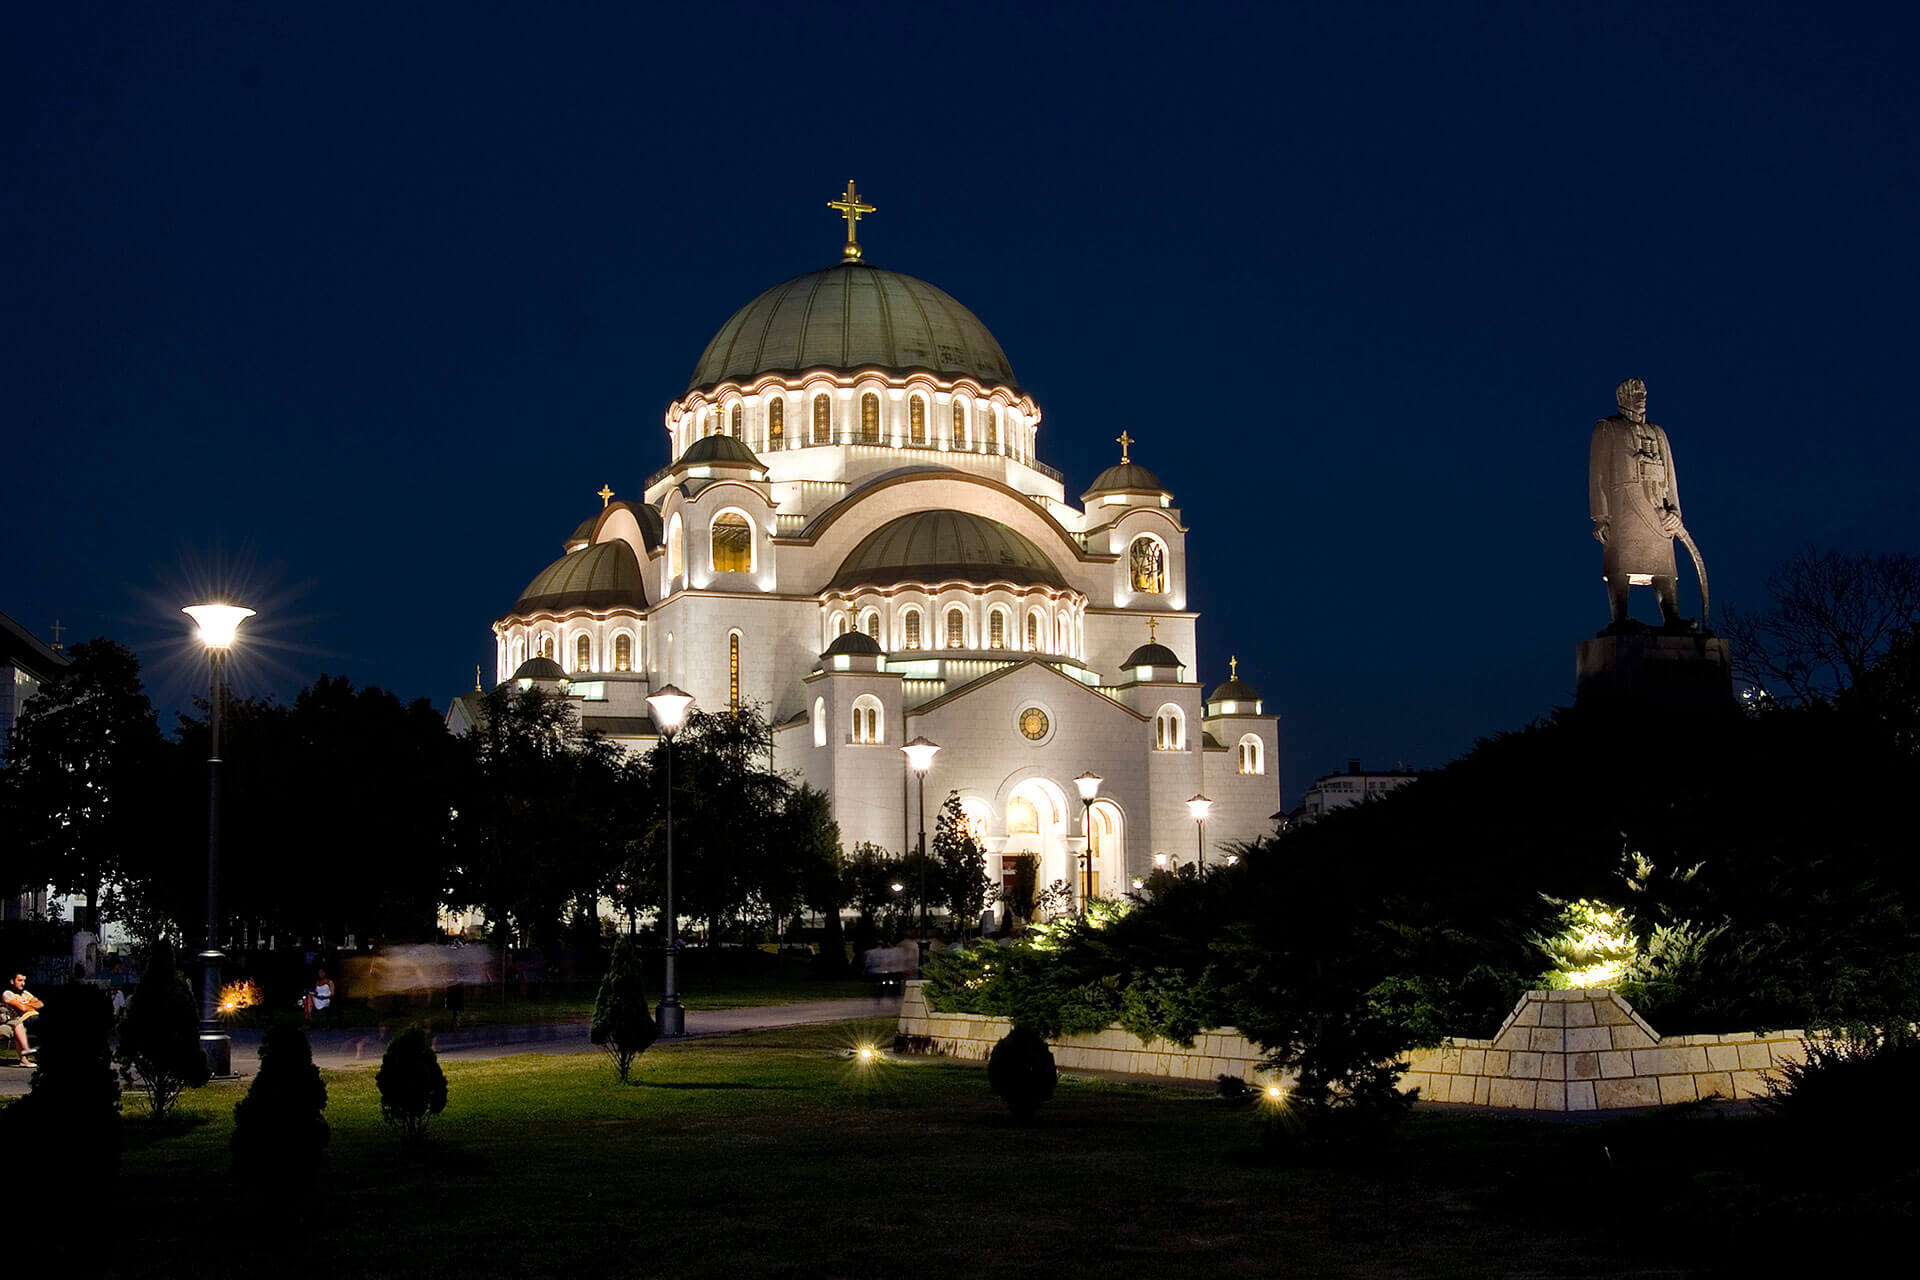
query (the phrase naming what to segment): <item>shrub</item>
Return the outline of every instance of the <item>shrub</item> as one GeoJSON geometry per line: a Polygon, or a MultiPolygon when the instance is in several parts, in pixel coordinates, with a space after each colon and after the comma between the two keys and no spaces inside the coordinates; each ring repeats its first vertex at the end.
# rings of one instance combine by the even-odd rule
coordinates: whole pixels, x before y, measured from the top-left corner
{"type": "Polygon", "coordinates": [[[1058,1074],[1053,1056],[1044,1038],[1034,1028],[1016,1024],[992,1049],[988,1063],[988,1078],[993,1091],[1005,1101],[1016,1118],[1023,1123],[1030,1122],[1039,1106],[1053,1096],[1058,1074]]]}
{"type": "Polygon", "coordinates": [[[123,1081],[131,1088],[136,1082],[148,1099],[150,1115],[157,1121],[164,1118],[183,1089],[204,1086],[211,1073],[199,1036],[199,1005],[185,977],[177,971],[173,947],[163,939],[154,944],[121,1024],[116,1058],[123,1081]]]}
{"type": "Polygon", "coordinates": [[[235,1107],[235,1125],[231,1141],[233,1175],[269,1191],[300,1190],[310,1185],[331,1132],[321,1113],[327,1105],[327,1089],[312,1058],[309,1041],[300,1027],[276,1024],[265,1032],[259,1051],[261,1066],[245,1097],[235,1107]]]}
{"type": "Polygon", "coordinates": [[[387,1123],[398,1131],[404,1145],[412,1146],[424,1141],[428,1117],[444,1112],[448,1094],[447,1080],[423,1028],[416,1024],[401,1031],[387,1047],[375,1082],[382,1099],[382,1114],[387,1123]]]}
{"type": "Polygon", "coordinates": [[[613,1060],[620,1080],[628,1081],[632,1061],[655,1041],[659,1032],[644,993],[642,964],[638,946],[631,937],[623,937],[615,945],[609,966],[597,993],[590,1028],[590,1043],[603,1046],[613,1060]]]}
{"type": "Polygon", "coordinates": [[[1758,1105],[1794,1156],[1793,1164],[1818,1177],[1869,1180],[1920,1167],[1920,1065],[1920,1039],[1910,1025],[1858,1031],[1828,1041],[1808,1040],[1806,1062],[1787,1064],[1768,1080],[1768,1096],[1758,1105]]]}
{"type": "Polygon", "coordinates": [[[0,1148],[19,1154],[48,1185],[62,1187],[91,1186],[101,1178],[117,1175],[121,1143],[120,1087],[113,1070],[110,1043],[114,1017],[105,992],[85,984],[70,984],[54,990],[35,1023],[39,1064],[33,1075],[30,1094],[0,1112],[0,1148]]]}

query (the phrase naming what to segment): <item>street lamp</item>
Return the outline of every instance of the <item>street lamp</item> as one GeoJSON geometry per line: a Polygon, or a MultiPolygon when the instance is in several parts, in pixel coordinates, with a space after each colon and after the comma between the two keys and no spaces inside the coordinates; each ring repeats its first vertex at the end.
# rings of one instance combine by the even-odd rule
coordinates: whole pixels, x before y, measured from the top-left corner
{"type": "Polygon", "coordinates": [[[1097,796],[1102,777],[1088,770],[1073,780],[1083,804],[1083,856],[1085,867],[1081,897],[1081,915],[1086,916],[1087,902],[1091,895],[1093,880],[1092,847],[1090,835],[1090,805],[1097,796]]]}
{"type": "Polygon", "coordinates": [[[256,612],[248,608],[222,604],[202,604],[182,609],[196,622],[197,636],[208,652],[211,676],[209,717],[208,800],[208,837],[205,945],[199,957],[203,964],[200,1041],[213,1076],[231,1076],[231,1042],[219,1020],[220,965],[224,957],[220,949],[218,905],[218,876],[221,830],[221,727],[224,660],[242,622],[256,612]]]}
{"type": "Polygon", "coordinates": [[[1198,826],[1197,837],[1198,867],[1204,873],[1204,839],[1205,823],[1213,803],[1210,799],[1201,794],[1197,795],[1186,802],[1190,812],[1198,826]]]}
{"type": "Polygon", "coordinates": [[[667,933],[662,997],[657,1008],[658,1034],[663,1037],[678,1037],[684,1034],[685,1016],[679,999],[677,918],[673,903],[672,739],[683,725],[694,698],[668,683],[646,699],[652,717],[666,748],[666,780],[667,784],[665,906],[667,933]]]}
{"type": "Polygon", "coordinates": [[[918,780],[918,799],[919,821],[918,849],[920,866],[920,898],[921,932],[924,938],[928,930],[927,874],[927,855],[924,804],[926,776],[936,755],[942,748],[921,735],[901,748],[918,780]]]}

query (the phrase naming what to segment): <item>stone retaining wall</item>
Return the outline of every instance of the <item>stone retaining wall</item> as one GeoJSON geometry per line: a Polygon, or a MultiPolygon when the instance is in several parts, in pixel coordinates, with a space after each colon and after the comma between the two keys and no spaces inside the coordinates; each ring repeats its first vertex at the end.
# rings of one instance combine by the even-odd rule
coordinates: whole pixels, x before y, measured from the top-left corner
{"type": "MultiPolygon", "coordinates": [[[[1767,1072],[1805,1059],[1803,1031],[1661,1037],[1616,993],[1603,989],[1527,992],[1491,1040],[1452,1038],[1437,1048],[1412,1053],[1402,1087],[1419,1089],[1423,1100],[1479,1106],[1549,1111],[1603,1110],[1671,1104],[1716,1096],[1735,1100],[1765,1095],[1767,1072]]],[[[1050,1043],[1058,1067],[1206,1081],[1227,1073],[1264,1086],[1274,1077],[1257,1066],[1263,1053],[1231,1027],[1199,1034],[1191,1048],[1163,1040],[1144,1042],[1115,1026],[1102,1032],[1064,1037],[1050,1043]]],[[[920,981],[908,982],[899,1020],[900,1034],[927,1037],[939,1053],[982,1062],[1011,1025],[1005,1018],[930,1011],[920,981]]]]}

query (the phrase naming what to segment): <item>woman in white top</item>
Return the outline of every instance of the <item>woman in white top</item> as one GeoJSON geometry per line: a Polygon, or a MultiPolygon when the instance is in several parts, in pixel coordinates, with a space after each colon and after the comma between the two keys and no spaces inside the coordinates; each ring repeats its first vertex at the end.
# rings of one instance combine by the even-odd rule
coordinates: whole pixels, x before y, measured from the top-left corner
{"type": "Polygon", "coordinates": [[[315,1011],[325,1012],[329,1007],[334,993],[334,987],[324,968],[319,968],[314,986],[303,996],[303,1025],[310,1026],[315,1011]]]}

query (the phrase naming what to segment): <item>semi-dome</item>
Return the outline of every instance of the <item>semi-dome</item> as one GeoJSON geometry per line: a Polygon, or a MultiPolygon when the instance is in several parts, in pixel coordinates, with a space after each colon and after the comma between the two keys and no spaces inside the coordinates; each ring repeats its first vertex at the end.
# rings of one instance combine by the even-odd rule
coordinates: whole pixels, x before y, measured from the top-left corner
{"type": "Polygon", "coordinates": [[[566,679],[566,674],[557,662],[552,659],[536,655],[522,662],[513,674],[513,679],[562,680],[566,679]]]}
{"type": "Polygon", "coordinates": [[[741,308],[720,328],[697,363],[687,390],[708,390],[727,382],[746,383],[763,374],[795,375],[814,369],[848,371],[875,368],[894,374],[925,372],[944,378],[970,377],[984,384],[1017,387],[1010,365],[995,338],[973,313],[938,287],[906,275],[854,262],[801,275],[767,290],[741,308]]]}
{"type": "Polygon", "coordinates": [[[538,574],[521,593],[509,614],[522,615],[538,612],[555,612],[575,608],[605,609],[622,607],[644,609],[647,603],[642,572],[631,548],[624,540],[616,539],[566,554],[538,574]]]}
{"type": "Polygon", "coordinates": [[[730,435],[722,433],[705,436],[688,447],[679,459],[678,466],[696,465],[741,466],[764,470],[764,464],[744,443],[730,435]]]}
{"type": "Polygon", "coordinates": [[[1121,664],[1121,670],[1129,670],[1140,667],[1181,667],[1185,665],[1172,650],[1158,643],[1150,643],[1137,647],[1121,664]]]}
{"type": "Polygon", "coordinates": [[[1082,495],[1082,499],[1109,492],[1141,492],[1165,494],[1169,492],[1154,473],[1143,466],[1129,462],[1124,462],[1110,467],[1103,471],[1082,495]]]}
{"type": "Polygon", "coordinates": [[[1052,563],[1030,540],[1004,524],[963,511],[937,510],[914,513],[892,520],[864,538],[843,562],[828,589],[868,586],[883,587],[905,582],[934,584],[957,580],[975,584],[1008,583],[1017,586],[1041,585],[1065,590],[1067,583],[1052,563]]]}

